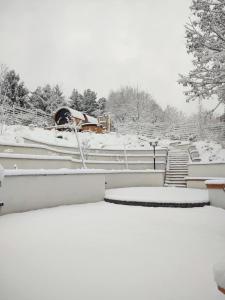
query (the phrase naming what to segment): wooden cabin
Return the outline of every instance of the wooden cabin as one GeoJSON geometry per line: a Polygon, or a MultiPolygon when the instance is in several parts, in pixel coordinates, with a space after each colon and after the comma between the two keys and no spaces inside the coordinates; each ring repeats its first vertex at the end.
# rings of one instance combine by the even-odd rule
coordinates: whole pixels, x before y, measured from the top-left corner
{"type": "Polygon", "coordinates": [[[99,133],[103,133],[107,130],[99,123],[97,118],[93,117],[81,112],[72,109],[68,107],[62,107],[55,112],[54,119],[56,125],[60,126],[60,130],[66,129],[66,125],[69,124],[74,123],[78,127],[79,132],[88,131],[99,133]],[[62,126],[65,125],[65,127],[62,126]]]}

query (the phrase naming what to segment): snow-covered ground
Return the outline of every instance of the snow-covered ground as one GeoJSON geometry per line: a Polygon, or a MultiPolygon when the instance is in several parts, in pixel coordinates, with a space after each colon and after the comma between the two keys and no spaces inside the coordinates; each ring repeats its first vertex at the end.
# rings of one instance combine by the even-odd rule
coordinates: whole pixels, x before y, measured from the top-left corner
{"type": "Polygon", "coordinates": [[[225,148],[222,148],[221,144],[211,141],[198,141],[200,142],[195,142],[196,147],[199,152],[201,159],[202,162],[225,162],[225,148]]]}
{"type": "MultiPolygon", "coordinates": [[[[77,141],[73,132],[61,132],[54,130],[45,130],[41,128],[29,127],[16,125],[14,126],[6,126],[0,136],[0,142],[18,142],[23,143],[23,137],[31,138],[38,141],[57,145],[77,147],[77,141]]],[[[84,149],[92,148],[123,149],[126,147],[126,149],[150,149],[149,143],[151,140],[142,136],[115,133],[101,134],[90,133],[86,132],[87,133],[79,133],[79,138],[84,149]]],[[[194,144],[199,152],[202,162],[225,162],[225,150],[219,143],[206,141],[199,141],[194,143],[194,144]]],[[[171,142],[174,143],[174,141],[161,139],[157,141],[160,147],[167,147],[171,142]]]]}
{"type": "MultiPolygon", "coordinates": [[[[73,132],[61,132],[54,130],[44,130],[40,128],[31,128],[23,126],[7,126],[4,131],[2,135],[0,135],[0,142],[23,142],[23,137],[31,138],[43,142],[50,143],[59,145],[70,146],[77,146],[77,142],[75,136],[73,132]],[[63,138],[57,138],[61,136],[63,138]]],[[[124,145],[128,148],[149,148],[149,143],[139,139],[137,135],[122,135],[117,133],[103,134],[99,134],[91,133],[85,132],[87,133],[79,133],[80,140],[84,148],[104,148],[123,149],[124,145]]]]}
{"type": "Polygon", "coordinates": [[[225,297],[218,290],[214,280],[213,267],[216,263],[222,261],[225,254],[225,213],[222,209],[210,207],[188,209],[156,208],[148,208],[117,205],[101,202],[94,204],[67,206],[4,216],[0,217],[0,247],[1,251],[0,278],[0,300],[60,300],[64,299],[101,300],[150,300],[221,300],[225,297]]]}

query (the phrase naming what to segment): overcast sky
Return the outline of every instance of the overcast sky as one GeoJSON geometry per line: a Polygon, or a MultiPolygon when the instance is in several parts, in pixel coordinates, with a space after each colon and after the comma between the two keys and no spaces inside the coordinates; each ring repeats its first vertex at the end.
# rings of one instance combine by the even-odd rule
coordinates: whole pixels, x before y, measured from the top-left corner
{"type": "Polygon", "coordinates": [[[110,91],[124,85],[136,86],[151,93],[162,107],[171,104],[185,111],[193,112],[197,105],[192,104],[186,104],[182,86],[177,85],[178,73],[187,73],[191,66],[191,58],[186,54],[184,25],[187,21],[190,14],[189,7],[192,0],[53,0],[0,0],[0,63],[4,63],[18,72],[28,88],[34,90],[37,86],[47,84],[59,84],[67,96],[71,95],[72,88],[77,88],[80,92],[89,87],[96,91],[99,97],[107,97],[110,91]]]}

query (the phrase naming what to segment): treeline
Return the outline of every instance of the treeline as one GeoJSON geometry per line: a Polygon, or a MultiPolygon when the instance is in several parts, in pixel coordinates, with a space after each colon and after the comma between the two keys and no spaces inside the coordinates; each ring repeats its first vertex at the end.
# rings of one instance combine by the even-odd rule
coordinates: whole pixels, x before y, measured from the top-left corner
{"type": "Polygon", "coordinates": [[[179,122],[185,118],[182,112],[178,111],[175,107],[168,105],[164,111],[160,105],[156,102],[150,94],[137,88],[127,87],[123,87],[116,91],[113,91],[110,93],[106,103],[106,111],[109,111],[113,117],[113,120],[116,127],[119,127],[121,123],[156,123],[160,122],[173,123],[179,122]]]}
{"type": "Polygon", "coordinates": [[[67,100],[64,94],[59,85],[52,86],[48,84],[42,87],[37,87],[34,91],[30,91],[21,80],[19,75],[13,70],[8,70],[3,64],[0,68],[0,104],[7,104],[11,106],[14,105],[24,108],[29,109],[36,109],[41,111],[47,114],[51,114],[58,108],[64,106],[68,106],[72,108],[83,112],[93,116],[97,116],[103,114],[105,110],[106,99],[102,97],[98,99],[97,97],[97,93],[90,89],[86,89],[83,93],[79,93],[76,89],[73,89],[71,96],[67,100]]]}
{"type": "Polygon", "coordinates": [[[163,110],[160,105],[156,102],[150,94],[142,90],[128,86],[114,91],[111,91],[107,99],[103,97],[98,98],[96,92],[86,88],[82,94],[77,89],[73,89],[69,99],[66,98],[59,85],[52,86],[48,84],[42,87],[37,87],[34,91],[30,91],[21,80],[19,75],[13,70],[8,70],[3,64],[0,68],[0,104],[14,105],[29,109],[36,109],[47,114],[51,114],[60,107],[64,106],[68,106],[71,108],[93,116],[98,116],[106,113],[110,114],[114,123],[115,127],[119,127],[121,123],[131,123],[129,122],[141,123],[145,122],[150,123],[164,122],[171,123],[175,123],[184,119],[184,115],[174,107],[168,106],[163,110]]]}

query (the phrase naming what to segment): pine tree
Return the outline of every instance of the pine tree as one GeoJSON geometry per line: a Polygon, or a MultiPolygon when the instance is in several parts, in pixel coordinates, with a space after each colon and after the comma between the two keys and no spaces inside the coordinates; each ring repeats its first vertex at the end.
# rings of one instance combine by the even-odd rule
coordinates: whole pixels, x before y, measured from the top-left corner
{"type": "Polygon", "coordinates": [[[69,106],[73,109],[80,111],[82,111],[83,107],[82,109],[82,104],[83,96],[75,89],[73,89],[72,93],[69,99],[70,99],[69,104],[69,106]]]}
{"type": "Polygon", "coordinates": [[[17,75],[14,70],[9,70],[5,75],[3,80],[1,84],[1,99],[5,98],[4,99],[4,103],[8,103],[10,105],[17,105],[23,107],[29,107],[29,96],[28,98],[29,91],[24,85],[24,83],[20,81],[20,77],[18,73],[17,75]]]}
{"type": "Polygon", "coordinates": [[[106,105],[107,101],[106,98],[102,97],[103,98],[99,98],[97,103],[98,105],[98,113],[99,115],[103,115],[106,111],[106,105]]]}
{"type": "Polygon", "coordinates": [[[89,89],[86,89],[83,94],[83,98],[81,103],[82,111],[87,114],[95,116],[96,114],[96,110],[98,109],[98,105],[96,101],[97,97],[97,94],[89,89]]]}
{"type": "Polygon", "coordinates": [[[33,92],[31,97],[30,98],[31,104],[32,102],[33,107],[44,112],[48,114],[52,114],[55,110],[65,105],[65,98],[59,86],[57,85],[52,88],[48,83],[47,85],[43,87],[39,87],[33,92]]]}
{"type": "Polygon", "coordinates": [[[61,90],[59,86],[60,85],[57,85],[53,87],[51,91],[51,94],[46,112],[51,114],[52,113],[59,108],[63,106],[65,106],[66,102],[65,103],[65,98],[62,91],[61,90]]]}

